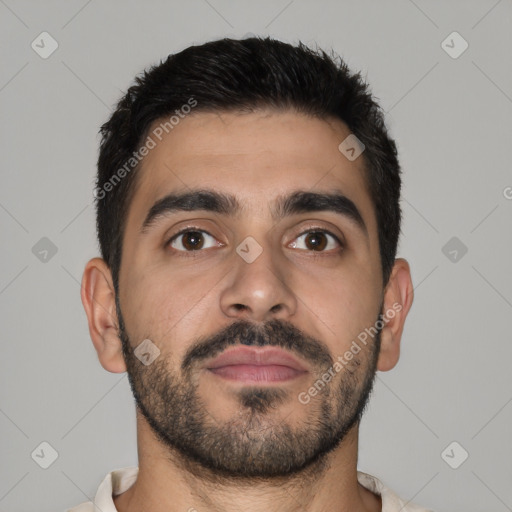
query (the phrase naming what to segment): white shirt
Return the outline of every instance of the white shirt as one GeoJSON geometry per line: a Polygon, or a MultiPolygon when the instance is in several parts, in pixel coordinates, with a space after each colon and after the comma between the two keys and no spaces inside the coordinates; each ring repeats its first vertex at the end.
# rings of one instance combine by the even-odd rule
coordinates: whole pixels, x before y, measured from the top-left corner
{"type": "MultiPolygon", "coordinates": [[[[100,485],[96,494],[94,503],[89,501],[67,510],[66,512],[118,512],[114,504],[113,497],[123,493],[131,487],[137,479],[138,471],[138,467],[134,466],[130,466],[109,472],[100,485]]],[[[357,477],[360,484],[375,494],[380,496],[382,501],[382,512],[433,512],[410,502],[406,502],[401,499],[392,491],[388,488],[384,486],[380,480],[368,474],[358,471],[357,477]]]]}

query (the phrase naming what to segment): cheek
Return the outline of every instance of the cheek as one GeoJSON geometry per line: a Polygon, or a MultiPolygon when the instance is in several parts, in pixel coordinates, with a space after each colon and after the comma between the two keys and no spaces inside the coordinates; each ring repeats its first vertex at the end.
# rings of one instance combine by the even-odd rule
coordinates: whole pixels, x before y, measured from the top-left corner
{"type": "Polygon", "coordinates": [[[168,266],[164,266],[150,268],[146,267],[143,272],[133,272],[125,277],[121,303],[123,315],[128,331],[133,338],[153,337],[161,349],[180,353],[186,349],[188,341],[202,334],[203,325],[214,310],[215,285],[220,280],[211,273],[190,276],[183,272],[176,273],[168,266]]]}
{"type": "Polygon", "coordinates": [[[310,278],[297,281],[303,284],[297,290],[297,296],[304,298],[304,314],[311,317],[321,337],[327,341],[333,353],[342,353],[364,329],[375,323],[379,311],[381,290],[375,283],[378,279],[365,267],[358,266],[353,268],[345,267],[338,272],[331,272],[322,277],[317,275],[315,279],[310,278]]]}

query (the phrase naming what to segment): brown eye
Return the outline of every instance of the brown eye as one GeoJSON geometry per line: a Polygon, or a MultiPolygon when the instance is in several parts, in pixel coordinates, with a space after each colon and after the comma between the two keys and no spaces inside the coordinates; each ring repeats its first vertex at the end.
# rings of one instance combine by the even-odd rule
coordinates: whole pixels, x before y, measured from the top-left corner
{"type": "Polygon", "coordinates": [[[204,244],[204,239],[201,233],[197,231],[190,231],[183,234],[182,243],[186,250],[196,250],[201,248],[204,244]]]}
{"type": "Polygon", "coordinates": [[[327,245],[327,238],[325,233],[319,232],[312,232],[308,233],[305,239],[305,243],[308,249],[313,250],[320,251],[324,250],[327,245]]]}
{"type": "Polygon", "coordinates": [[[206,248],[213,247],[216,245],[214,237],[202,230],[193,230],[189,229],[181,232],[172,237],[168,244],[174,249],[184,252],[188,252],[195,251],[206,248]],[[205,244],[211,244],[206,246],[205,244]]]}
{"type": "Polygon", "coordinates": [[[329,250],[338,247],[342,247],[342,244],[336,236],[324,230],[310,230],[300,235],[291,245],[294,248],[311,251],[320,252],[325,252],[326,248],[329,250]]]}

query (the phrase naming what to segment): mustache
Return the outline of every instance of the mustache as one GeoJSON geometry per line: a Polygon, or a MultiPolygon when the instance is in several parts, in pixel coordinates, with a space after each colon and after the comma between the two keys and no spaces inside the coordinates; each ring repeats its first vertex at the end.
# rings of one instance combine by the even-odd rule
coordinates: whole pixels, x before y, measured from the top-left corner
{"type": "Polygon", "coordinates": [[[247,346],[273,346],[288,350],[300,356],[320,369],[332,367],[334,362],[327,347],[323,342],[305,334],[299,329],[289,322],[274,319],[264,324],[257,324],[244,320],[237,321],[229,325],[214,335],[199,339],[186,353],[180,368],[185,372],[190,371],[194,365],[216,356],[228,348],[239,344],[247,346]]]}

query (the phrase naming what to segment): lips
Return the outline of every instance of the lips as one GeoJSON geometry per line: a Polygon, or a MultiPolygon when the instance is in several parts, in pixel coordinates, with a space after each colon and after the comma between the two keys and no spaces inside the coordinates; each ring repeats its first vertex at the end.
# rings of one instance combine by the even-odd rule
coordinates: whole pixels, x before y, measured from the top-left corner
{"type": "Polygon", "coordinates": [[[273,347],[266,347],[262,348],[252,347],[238,347],[233,349],[229,349],[205,365],[205,368],[215,374],[231,380],[248,381],[255,381],[259,382],[266,381],[282,381],[291,379],[307,372],[305,366],[289,353],[281,349],[273,347]]]}
{"type": "Polygon", "coordinates": [[[284,366],[301,371],[306,371],[306,368],[294,357],[285,351],[274,347],[261,349],[246,347],[241,347],[234,349],[230,349],[226,351],[207,364],[207,369],[213,369],[231,365],[254,365],[258,366],[273,365],[277,365],[284,366]]]}

